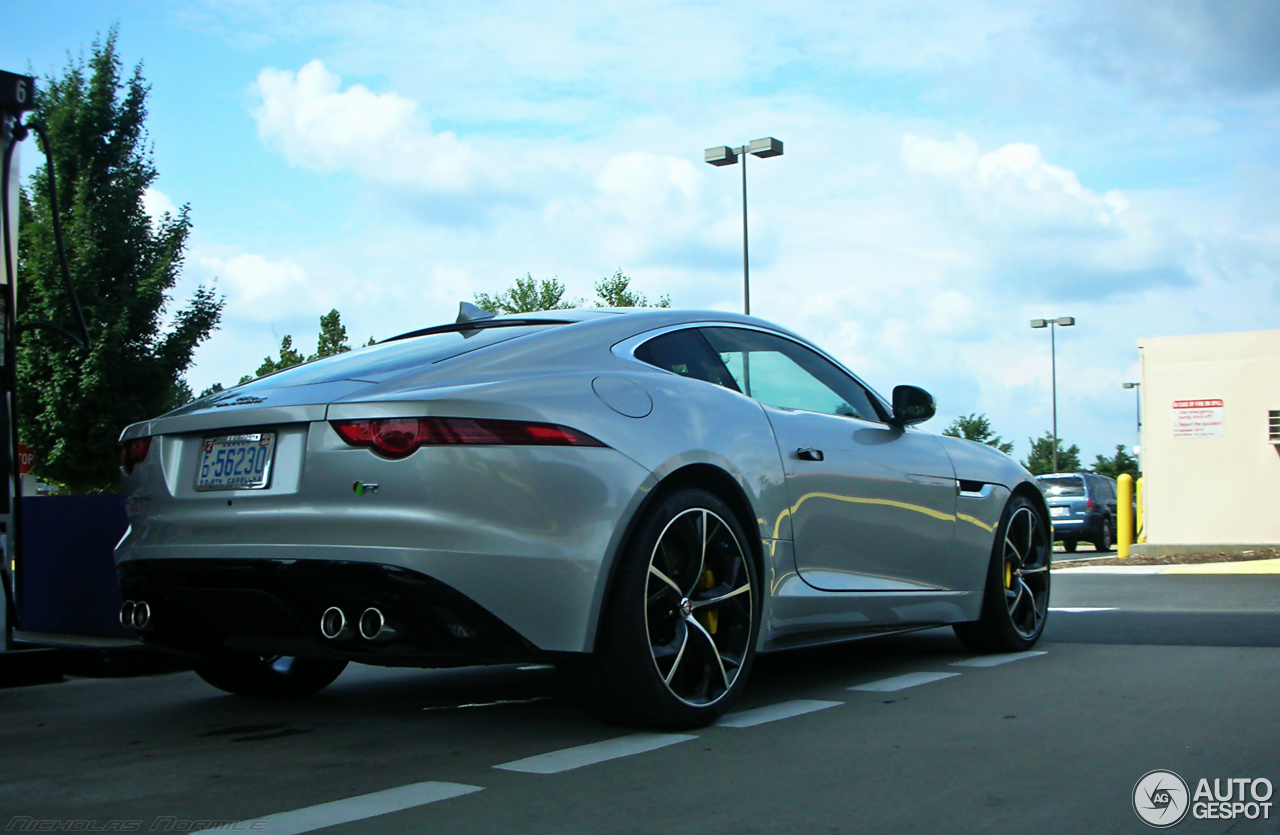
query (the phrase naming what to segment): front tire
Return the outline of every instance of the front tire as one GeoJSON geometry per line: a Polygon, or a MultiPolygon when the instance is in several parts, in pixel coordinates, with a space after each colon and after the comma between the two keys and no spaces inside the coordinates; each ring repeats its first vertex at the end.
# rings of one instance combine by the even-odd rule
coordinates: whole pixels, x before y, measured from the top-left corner
{"type": "Polygon", "coordinates": [[[589,672],[594,710],[608,721],[655,728],[684,729],[705,726],[720,716],[744,689],[752,662],[759,628],[761,587],[744,530],[729,507],[709,491],[691,488],[679,490],[659,500],[634,532],[623,553],[589,672]]]}
{"type": "Polygon", "coordinates": [[[237,695],[259,698],[285,699],[306,697],[320,691],[334,681],[347,666],[348,661],[284,656],[255,656],[236,653],[201,660],[194,665],[195,672],[208,683],[219,689],[237,695]]]}
{"type": "Polygon", "coordinates": [[[979,621],[955,624],[953,628],[960,641],[971,649],[984,652],[1013,652],[1027,650],[1038,641],[1043,631],[1048,612],[1052,543],[1047,524],[1034,504],[1025,497],[1018,495],[1011,498],[1006,506],[996,537],[984,592],[982,612],[979,621]]]}
{"type": "Polygon", "coordinates": [[[1063,545],[1064,551],[1068,553],[1074,553],[1077,548],[1077,541],[1074,539],[1063,539],[1063,545]]]}

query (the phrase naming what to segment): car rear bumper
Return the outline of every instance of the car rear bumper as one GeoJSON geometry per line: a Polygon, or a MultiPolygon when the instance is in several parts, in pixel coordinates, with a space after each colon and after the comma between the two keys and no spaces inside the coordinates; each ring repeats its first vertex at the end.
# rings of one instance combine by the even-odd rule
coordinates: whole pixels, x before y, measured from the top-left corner
{"type": "Polygon", "coordinates": [[[520,660],[538,656],[538,648],[486,609],[446,584],[416,572],[389,565],[336,561],[178,559],[129,561],[118,568],[122,595],[126,600],[147,603],[151,619],[138,635],[148,643],[173,652],[204,657],[224,652],[336,658],[390,666],[452,666],[520,660]],[[375,639],[362,638],[357,625],[362,614],[373,606],[385,617],[385,627],[375,639]],[[341,609],[349,626],[336,638],[326,638],[321,629],[321,615],[332,606],[341,609]]]}
{"type": "Polygon", "coordinates": [[[1089,540],[1102,535],[1104,519],[1100,514],[1091,514],[1083,518],[1073,519],[1056,519],[1052,521],[1053,532],[1056,539],[1068,538],[1089,540]]]}

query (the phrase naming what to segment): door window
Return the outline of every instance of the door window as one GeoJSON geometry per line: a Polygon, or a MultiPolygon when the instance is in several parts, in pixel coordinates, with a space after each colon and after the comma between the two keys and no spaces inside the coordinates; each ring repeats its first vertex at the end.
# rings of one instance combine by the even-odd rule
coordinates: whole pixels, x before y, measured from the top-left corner
{"type": "Polygon", "coordinates": [[[883,421],[884,417],[866,390],[836,366],[812,350],[786,339],[762,332],[735,328],[703,328],[702,333],[741,391],[762,403],[776,407],[852,417],[873,421],[883,421]]]}

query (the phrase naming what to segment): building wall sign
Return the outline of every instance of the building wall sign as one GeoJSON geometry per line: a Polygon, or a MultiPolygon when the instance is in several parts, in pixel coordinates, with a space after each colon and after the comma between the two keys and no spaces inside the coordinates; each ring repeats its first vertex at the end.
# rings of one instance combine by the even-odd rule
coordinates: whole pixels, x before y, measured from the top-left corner
{"type": "Polygon", "coordinates": [[[1200,399],[1196,400],[1173,400],[1173,434],[1175,438],[1224,437],[1224,401],[1220,399],[1200,399]]]}

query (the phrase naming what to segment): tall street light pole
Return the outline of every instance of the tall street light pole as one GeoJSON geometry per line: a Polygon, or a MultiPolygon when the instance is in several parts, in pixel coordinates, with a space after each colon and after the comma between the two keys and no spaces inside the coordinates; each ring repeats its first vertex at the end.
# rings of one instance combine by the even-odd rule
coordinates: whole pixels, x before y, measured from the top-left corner
{"type": "Polygon", "coordinates": [[[1055,326],[1069,327],[1076,325],[1075,317],[1060,317],[1055,319],[1032,319],[1029,325],[1035,329],[1049,327],[1051,334],[1052,404],[1053,423],[1052,434],[1052,462],[1053,472],[1058,472],[1058,450],[1059,442],[1058,438],[1056,388],[1056,345],[1055,326]]]}
{"type": "Polygon", "coordinates": [[[741,156],[742,162],[742,204],[743,226],[744,314],[750,315],[749,265],[748,244],[746,154],[750,153],[760,158],[783,155],[783,142],[773,137],[766,137],[735,148],[728,146],[718,146],[705,149],[705,162],[718,167],[735,164],[741,156]]]}
{"type": "Polygon", "coordinates": [[[1138,443],[1135,446],[1138,456],[1138,469],[1140,476],[1143,472],[1142,465],[1142,430],[1141,407],[1140,392],[1141,386],[1141,382],[1123,382],[1121,388],[1128,389],[1133,389],[1135,392],[1135,408],[1137,431],[1137,439],[1138,443]]]}

